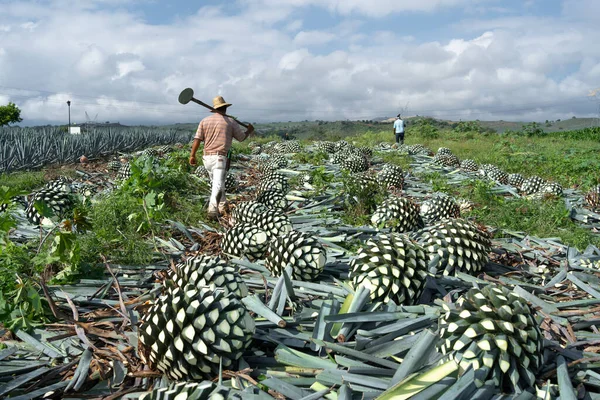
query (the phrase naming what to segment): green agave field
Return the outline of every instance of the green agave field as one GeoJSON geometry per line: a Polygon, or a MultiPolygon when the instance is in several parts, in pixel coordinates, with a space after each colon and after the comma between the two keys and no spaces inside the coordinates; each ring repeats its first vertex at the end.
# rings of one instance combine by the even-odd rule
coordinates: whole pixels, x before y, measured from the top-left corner
{"type": "Polygon", "coordinates": [[[0,173],[5,172],[38,168],[49,164],[70,163],[78,161],[83,154],[89,158],[97,158],[112,155],[117,151],[128,152],[139,150],[152,145],[163,144],[174,144],[178,142],[187,142],[190,133],[174,129],[132,128],[102,128],[92,129],[81,135],[71,135],[56,126],[47,128],[0,128],[0,173]]]}
{"type": "MultiPolygon", "coordinates": [[[[227,176],[229,208],[216,224],[204,220],[211,179],[202,166],[192,169],[187,163],[188,147],[166,145],[189,140],[190,134],[130,132],[125,139],[96,132],[74,138],[51,134],[26,138],[24,130],[13,134],[20,139],[0,145],[4,170],[27,169],[44,164],[75,162],[81,155],[102,160],[91,165],[58,169],[51,180],[41,171],[2,175],[0,198],[0,322],[0,398],[19,399],[229,399],[600,399],[600,248],[600,187],[589,175],[550,165],[540,169],[531,169],[556,154],[548,152],[537,158],[519,148],[520,142],[502,136],[472,143],[489,151],[468,153],[464,131],[451,138],[408,131],[409,145],[391,145],[383,134],[370,133],[341,140],[297,142],[259,138],[235,147],[233,165],[227,176]],[[40,150],[28,157],[29,146],[40,150]],[[485,141],[499,147],[492,152],[485,141]]],[[[587,144],[572,145],[570,155],[588,152],[587,144]]],[[[595,168],[593,159],[579,168],[595,168]]],[[[557,147],[541,140],[536,146],[557,147]]]]}

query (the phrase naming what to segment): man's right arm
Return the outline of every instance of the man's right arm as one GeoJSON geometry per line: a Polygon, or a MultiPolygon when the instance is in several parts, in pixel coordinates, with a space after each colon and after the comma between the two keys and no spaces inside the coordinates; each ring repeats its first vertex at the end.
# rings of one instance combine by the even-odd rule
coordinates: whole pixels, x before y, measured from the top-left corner
{"type": "Polygon", "coordinates": [[[197,130],[192,146],[192,147],[189,159],[189,164],[193,166],[197,165],[196,160],[196,153],[200,145],[200,142],[204,140],[204,135],[202,127],[202,123],[200,123],[197,130]]]}

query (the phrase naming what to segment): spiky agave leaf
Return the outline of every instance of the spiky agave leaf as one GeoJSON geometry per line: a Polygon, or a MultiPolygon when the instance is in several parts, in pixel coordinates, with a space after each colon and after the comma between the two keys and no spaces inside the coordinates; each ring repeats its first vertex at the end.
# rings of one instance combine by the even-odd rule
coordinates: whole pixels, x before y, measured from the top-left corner
{"type": "Polygon", "coordinates": [[[310,281],[316,279],[323,270],[326,260],[326,250],[316,238],[305,232],[291,231],[283,235],[274,238],[269,244],[265,261],[265,265],[274,276],[280,276],[287,266],[291,264],[292,270],[292,278],[297,280],[310,281]]]}
{"type": "Polygon", "coordinates": [[[261,258],[267,249],[268,241],[268,235],[256,226],[249,223],[243,223],[234,226],[225,233],[221,245],[223,253],[231,256],[240,257],[246,256],[251,261],[261,258]]]}
{"type": "Polygon", "coordinates": [[[491,242],[487,234],[469,221],[462,219],[445,219],[416,232],[414,236],[425,249],[430,260],[439,259],[433,266],[430,262],[430,272],[439,275],[449,275],[454,276],[457,271],[475,274],[482,270],[489,259],[489,253],[491,249],[491,242]]]}
{"type": "Polygon", "coordinates": [[[357,255],[351,262],[350,266],[351,270],[350,275],[355,287],[364,286],[370,290],[370,295],[372,300],[386,303],[391,300],[400,305],[411,305],[417,303],[424,289],[427,276],[427,258],[422,247],[414,241],[404,235],[393,233],[388,235],[380,234],[374,239],[369,239],[365,245],[359,250],[357,255]]]}
{"type": "Polygon", "coordinates": [[[423,221],[419,213],[419,207],[408,198],[400,197],[390,197],[383,202],[375,211],[371,218],[372,226],[389,228],[394,232],[407,232],[422,228],[424,226],[423,221]]]}
{"type": "Polygon", "coordinates": [[[212,290],[219,288],[223,289],[226,294],[232,293],[241,298],[247,296],[248,290],[246,285],[236,269],[225,260],[219,257],[213,257],[201,254],[198,254],[187,258],[182,262],[175,265],[175,271],[170,273],[168,282],[180,287],[191,285],[197,288],[208,288],[212,290]]]}
{"type": "Polygon", "coordinates": [[[543,363],[543,337],[534,317],[534,313],[525,300],[507,288],[494,284],[489,284],[481,289],[473,287],[457,301],[456,306],[444,304],[445,313],[440,318],[441,351],[459,364],[459,374],[464,373],[471,365],[481,376],[479,383],[492,379],[500,389],[510,392],[519,392],[534,386],[536,374],[543,363]]]}
{"type": "Polygon", "coordinates": [[[426,223],[432,223],[447,218],[456,218],[460,217],[460,208],[451,197],[444,195],[438,195],[423,202],[420,208],[420,212],[423,219],[426,223]]]}
{"type": "Polygon", "coordinates": [[[221,360],[224,369],[232,369],[251,343],[255,328],[254,321],[245,308],[238,297],[233,294],[225,295],[222,290],[212,290],[208,288],[196,288],[189,285],[185,287],[174,287],[167,289],[166,294],[155,301],[150,310],[142,317],[139,332],[140,342],[149,352],[148,362],[151,368],[156,368],[173,380],[200,380],[215,377],[218,373],[221,360]]]}

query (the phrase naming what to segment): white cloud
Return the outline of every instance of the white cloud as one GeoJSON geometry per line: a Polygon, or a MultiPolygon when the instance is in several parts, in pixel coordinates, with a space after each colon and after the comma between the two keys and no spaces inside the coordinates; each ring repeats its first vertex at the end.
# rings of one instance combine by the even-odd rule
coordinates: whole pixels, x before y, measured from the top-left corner
{"type": "Polygon", "coordinates": [[[296,19],[287,24],[286,23],[285,30],[289,32],[294,32],[302,28],[303,24],[303,21],[299,19],[296,19]]]}
{"type": "Polygon", "coordinates": [[[302,60],[310,56],[310,54],[307,49],[303,49],[295,51],[283,55],[280,60],[277,67],[281,70],[295,70],[302,61],[302,60]]]}
{"type": "Polygon", "coordinates": [[[328,32],[318,31],[301,31],[294,37],[294,43],[299,46],[307,46],[322,45],[332,41],[337,37],[333,34],[328,32]]]}
{"type": "MultiPolygon", "coordinates": [[[[311,6],[324,8],[332,12],[344,15],[364,15],[372,17],[378,17],[405,12],[431,12],[443,8],[461,6],[472,4],[484,3],[490,0],[421,0],[417,1],[413,0],[372,0],[368,1],[360,0],[288,0],[284,3],[286,7],[302,7],[311,6]]],[[[242,3],[248,4],[259,5],[267,9],[274,7],[280,7],[282,2],[279,0],[247,0],[242,3]]]]}
{"type": "Polygon", "coordinates": [[[119,79],[123,78],[132,73],[137,72],[143,71],[145,68],[144,64],[139,60],[134,60],[130,61],[123,61],[117,63],[118,75],[114,76],[113,79],[119,79]]]}
{"type": "Polygon", "coordinates": [[[409,113],[430,114],[446,118],[480,118],[523,119],[529,117],[560,118],[597,112],[586,96],[589,90],[597,87],[600,76],[600,48],[594,43],[600,29],[583,18],[577,23],[578,10],[556,17],[523,17],[467,20],[454,27],[452,35],[424,41],[417,31],[412,37],[383,25],[379,31],[368,27],[363,16],[406,11],[433,11],[445,7],[481,3],[462,0],[408,2],[377,0],[373,2],[296,0],[283,3],[272,0],[244,0],[238,14],[218,7],[203,7],[196,13],[170,24],[152,25],[121,8],[103,8],[100,0],[82,4],[65,0],[53,0],[43,7],[38,2],[10,2],[0,16],[0,53],[0,101],[15,101],[23,110],[25,121],[65,122],[66,100],[71,99],[73,121],[85,121],[85,111],[99,119],[129,123],[186,122],[199,120],[207,112],[195,105],[178,105],[177,96],[184,87],[193,87],[197,97],[208,101],[219,93],[235,106],[234,114],[251,121],[321,119],[360,119],[393,115],[409,102],[409,113]],[[307,6],[322,8],[353,17],[316,31],[305,26],[294,10],[307,6]],[[19,27],[34,22],[33,31],[19,27]],[[30,90],[14,90],[1,85],[30,90]],[[546,105],[537,111],[536,105],[546,105]]]}

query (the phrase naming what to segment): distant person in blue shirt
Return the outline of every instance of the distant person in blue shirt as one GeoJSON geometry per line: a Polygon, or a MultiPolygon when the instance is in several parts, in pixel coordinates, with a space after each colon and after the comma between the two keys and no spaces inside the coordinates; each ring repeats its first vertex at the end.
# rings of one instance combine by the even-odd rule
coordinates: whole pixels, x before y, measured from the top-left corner
{"type": "Polygon", "coordinates": [[[396,140],[397,145],[398,144],[403,144],[404,142],[404,122],[401,118],[401,115],[399,114],[394,122],[393,126],[396,140]]]}

